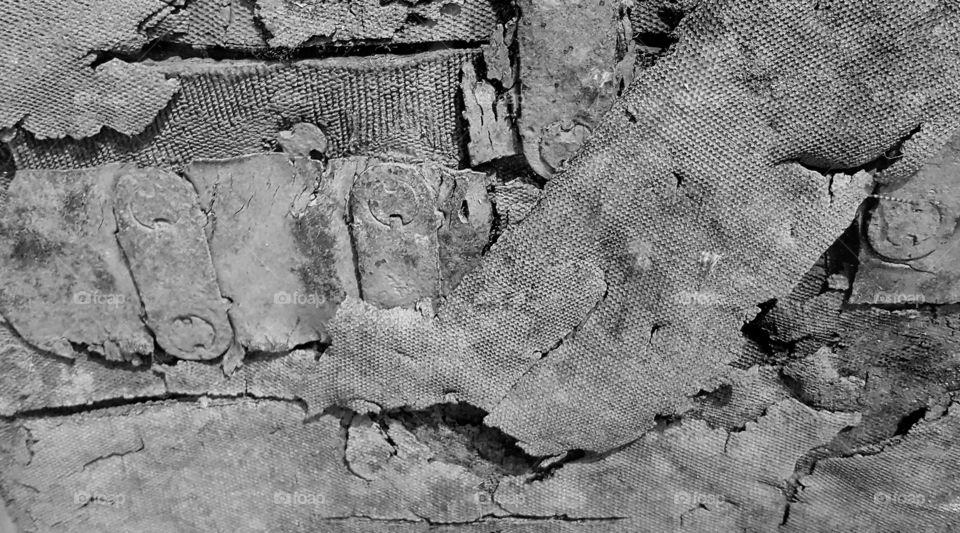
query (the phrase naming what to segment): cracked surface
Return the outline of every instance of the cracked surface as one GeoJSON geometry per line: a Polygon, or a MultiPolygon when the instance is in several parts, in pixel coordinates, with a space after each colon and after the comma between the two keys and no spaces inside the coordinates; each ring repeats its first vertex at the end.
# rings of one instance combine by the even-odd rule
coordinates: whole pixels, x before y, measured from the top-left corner
{"type": "Polygon", "coordinates": [[[257,0],[257,16],[270,36],[268,43],[275,47],[297,47],[313,39],[323,42],[344,42],[370,40],[393,40],[399,42],[462,41],[480,41],[486,39],[497,20],[497,14],[493,3],[488,0],[435,0],[423,2],[381,2],[377,0],[354,0],[350,2],[319,1],[299,2],[288,0],[257,0]]]}
{"type": "Polygon", "coordinates": [[[114,214],[114,190],[118,179],[132,167],[116,164],[95,170],[19,172],[10,188],[0,224],[2,278],[0,306],[7,321],[35,346],[63,357],[73,357],[71,342],[86,345],[88,349],[118,359],[123,356],[152,353],[154,342],[143,322],[139,296],[116,235],[118,228],[114,214]]]}
{"type": "Polygon", "coordinates": [[[789,520],[785,523],[784,531],[804,531],[837,529],[854,522],[864,531],[892,532],[925,528],[936,531],[948,531],[957,525],[957,513],[960,508],[960,488],[956,474],[960,460],[955,437],[960,419],[957,414],[959,407],[955,402],[941,419],[921,422],[899,441],[886,446],[881,453],[844,458],[826,459],[817,462],[814,473],[799,479],[802,488],[797,502],[792,504],[789,520]]]}
{"type": "Polygon", "coordinates": [[[514,111],[508,102],[511,92],[498,95],[498,92],[494,85],[478,77],[473,67],[469,65],[464,65],[461,85],[464,101],[464,116],[469,126],[469,140],[468,150],[471,164],[475,166],[500,158],[512,156],[519,153],[517,136],[511,115],[514,111]]]}
{"type": "MultiPolygon", "coordinates": [[[[625,531],[954,531],[960,523],[957,453],[960,327],[950,282],[954,234],[960,49],[957,2],[768,2],[653,0],[576,5],[456,1],[172,0],[123,6],[59,4],[51,26],[0,46],[15,91],[0,115],[19,167],[0,213],[0,218],[0,500],[22,531],[625,531]],[[131,80],[146,84],[135,106],[127,97],[131,80]],[[35,98],[22,88],[39,77],[48,82],[35,98]]],[[[47,1],[0,9],[20,25],[47,1]]]]}
{"type": "MultiPolygon", "coordinates": [[[[827,162],[831,168],[856,168],[877,158],[916,127],[918,117],[954,116],[954,83],[905,56],[890,57],[881,73],[870,58],[883,57],[888,34],[864,28],[856,43],[832,29],[845,23],[832,14],[825,20],[796,6],[759,5],[700,8],[683,20],[674,49],[639,77],[594,132],[595,138],[547,188],[546,197],[515,231],[507,233],[451,296],[432,325],[418,320],[392,327],[400,317],[340,310],[330,358],[322,358],[310,404],[317,411],[332,402],[355,406],[425,405],[452,396],[490,410],[488,422],[517,437],[532,454],[551,454],[574,448],[602,450],[627,442],[653,425],[655,415],[675,413],[690,396],[716,378],[741,349],[740,327],[757,312],[757,303],[784,296],[850,222],[872,186],[869,172],[822,174],[800,165],[827,162]],[[905,102],[889,114],[865,116],[866,110],[888,105],[836,84],[822,85],[815,105],[800,87],[841,67],[857,69],[843,75],[871,78],[895,92],[922,90],[944,96],[915,109],[905,102]],[[514,339],[540,335],[550,355],[530,361],[527,349],[514,350],[514,339]],[[530,300],[516,297],[532,286],[543,300],[538,321],[523,321],[530,300]],[[585,272],[599,283],[566,285],[564,272],[585,272]],[[817,34],[814,40],[785,30],[796,21],[817,34]],[[767,85],[757,88],[746,74],[758,69],[766,72],[767,85]],[[559,317],[569,318],[570,329],[543,331],[559,317]],[[777,64],[752,51],[776,50],[777,64]],[[858,133],[835,125],[861,123],[858,133]],[[820,64],[808,62],[812,46],[820,64]],[[572,314],[569,300],[583,305],[572,314]],[[545,311],[555,301],[563,311],[545,311]]],[[[919,8],[889,11],[885,20],[894,27],[925,23],[927,46],[950,56],[957,46],[934,29],[954,27],[957,17],[919,8]]]]}
{"type": "Polygon", "coordinates": [[[352,262],[348,233],[344,224],[345,198],[331,193],[337,185],[321,178],[323,169],[310,160],[302,158],[291,159],[281,154],[254,156],[226,161],[202,161],[191,164],[184,174],[195,186],[211,221],[207,229],[211,253],[221,291],[231,302],[229,314],[240,344],[249,351],[284,352],[306,343],[326,340],[326,323],[346,294],[357,295],[356,281],[351,274],[345,278],[339,270],[342,262],[352,262]],[[321,193],[326,201],[313,201],[321,193]]]}
{"type": "Polygon", "coordinates": [[[527,485],[522,478],[503,482],[494,497],[509,510],[547,516],[564,514],[571,518],[591,517],[635,516],[645,520],[649,530],[670,530],[691,521],[725,530],[773,530],[779,524],[786,501],[783,490],[793,473],[796,460],[809,449],[829,442],[840,429],[858,421],[858,416],[813,411],[792,399],[772,405],[756,422],[748,422],[744,430],[729,433],[721,429],[711,429],[702,421],[689,421],[648,435],[603,459],[566,464],[547,480],[527,485]],[[695,517],[699,511],[708,516],[695,517]]]}
{"type": "Polygon", "coordinates": [[[147,530],[170,528],[187,531],[234,529],[238,531],[290,529],[297,522],[323,528],[324,519],[355,516],[416,522],[426,515],[438,522],[469,522],[482,516],[473,494],[480,480],[461,467],[442,463],[415,462],[406,466],[398,455],[396,469],[414,468],[417,475],[401,478],[391,469],[369,482],[356,477],[343,463],[340,420],[328,415],[306,425],[298,423],[303,411],[289,403],[213,400],[206,404],[156,403],[110,409],[71,419],[35,419],[4,426],[6,446],[25,446],[24,435],[30,434],[31,462],[8,465],[5,488],[20,494],[40,530],[103,529],[120,515],[137,517],[128,527],[147,530]],[[98,494],[106,489],[127,495],[123,506],[76,506],[73,510],[61,504],[75,500],[75,490],[98,494]],[[266,511],[251,523],[243,510],[254,507],[266,511]],[[192,513],[197,507],[210,508],[211,514],[202,518],[192,513]],[[166,429],[174,419],[182,429],[172,434],[166,429]],[[57,443],[65,440],[74,443],[71,450],[61,448],[57,443]],[[24,487],[32,487],[45,493],[44,498],[24,487]]]}

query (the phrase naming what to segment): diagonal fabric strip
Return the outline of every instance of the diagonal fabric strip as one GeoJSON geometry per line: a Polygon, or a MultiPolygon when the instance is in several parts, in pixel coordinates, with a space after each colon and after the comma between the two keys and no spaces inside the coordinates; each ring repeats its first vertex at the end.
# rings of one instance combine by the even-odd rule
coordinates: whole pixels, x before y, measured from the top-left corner
{"type": "Polygon", "coordinates": [[[742,348],[740,328],[758,312],[757,304],[786,295],[851,221],[872,186],[878,159],[912,132],[958,120],[960,84],[960,11],[954,3],[849,2],[831,2],[832,10],[818,9],[806,2],[705,2],[677,27],[678,43],[657,64],[643,72],[603,120],[578,156],[547,187],[546,197],[521,225],[504,236],[430,321],[414,313],[346,303],[331,326],[333,344],[302,393],[315,413],[334,403],[366,410],[464,400],[492,412],[486,421],[517,437],[528,452],[542,456],[573,448],[604,450],[628,442],[652,426],[657,414],[670,414],[723,370],[742,348]]]}

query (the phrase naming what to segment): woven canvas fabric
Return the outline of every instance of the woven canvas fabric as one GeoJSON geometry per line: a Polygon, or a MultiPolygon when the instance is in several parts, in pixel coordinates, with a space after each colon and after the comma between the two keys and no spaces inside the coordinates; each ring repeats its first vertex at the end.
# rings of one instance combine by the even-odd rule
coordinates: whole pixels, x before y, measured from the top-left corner
{"type": "Polygon", "coordinates": [[[816,471],[803,479],[804,489],[797,502],[791,505],[791,518],[782,531],[839,531],[854,525],[863,531],[893,532],[902,531],[954,531],[958,523],[956,515],[960,504],[960,481],[955,474],[960,465],[960,454],[954,436],[960,428],[960,405],[952,404],[947,415],[938,420],[921,423],[895,447],[885,449],[882,454],[825,459],[818,462],[816,471]]]}
{"type": "Polygon", "coordinates": [[[1,321],[0,326],[0,416],[7,417],[20,413],[55,407],[75,406],[110,400],[119,397],[132,398],[158,396],[166,392],[162,378],[144,367],[134,370],[89,359],[85,357],[70,361],[47,352],[41,352],[18,337],[6,321],[1,321]]]}
{"type": "MultiPolygon", "coordinates": [[[[214,400],[204,403],[167,402],[48,418],[28,418],[0,427],[0,469],[4,474],[0,486],[16,503],[15,510],[29,517],[36,530],[74,531],[104,528],[133,516],[151,517],[141,527],[204,529],[205,520],[234,524],[238,531],[285,530],[308,524],[328,532],[357,521],[379,532],[392,520],[403,521],[401,531],[420,531],[424,515],[434,521],[472,521],[489,511],[515,514],[541,521],[562,514],[568,522],[549,523],[553,532],[568,524],[585,531],[578,519],[597,519],[609,531],[642,532],[672,530],[711,531],[776,529],[789,511],[788,531],[842,530],[844,524],[864,524],[867,531],[949,531],[955,512],[957,450],[948,436],[956,432],[956,404],[941,418],[919,423],[906,438],[889,442],[879,456],[822,459],[814,473],[800,479],[806,489],[790,504],[784,494],[783,480],[790,477],[799,459],[863,424],[858,413],[818,411],[786,397],[754,397],[763,381],[740,375],[729,407],[716,415],[730,415],[734,405],[759,410],[738,423],[709,416],[704,420],[733,425],[727,430],[690,417],[606,455],[568,463],[546,479],[529,484],[527,476],[500,477],[488,494],[475,474],[449,465],[450,458],[424,453],[426,440],[409,439],[409,432],[391,425],[382,457],[356,478],[363,444],[353,424],[326,415],[302,425],[300,410],[276,401],[214,400]],[[88,495],[105,498],[123,495],[123,507],[80,506],[75,513],[65,514],[58,502],[88,495]],[[444,508],[420,491],[442,486],[444,508]],[[15,453],[25,437],[30,439],[34,460],[15,453]],[[313,498],[302,505],[283,504],[285,497],[313,498]],[[347,516],[377,516],[375,524],[347,516]],[[930,471],[938,476],[936,483],[927,483],[930,471]]],[[[216,367],[187,361],[164,369],[164,380],[170,392],[214,395],[247,394],[292,399],[285,387],[314,364],[311,352],[300,352],[281,358],[252,361],[248,371],[227,381],[216,367]]],[[[43,380],[80,396],[44,399],[39,394],[25,403],[37,407],[84,398],[91,380],[81,378],[96,365],[81,364],[66,382],[50,364],[42,365],[43,380]]],[[[888,334],[885,329],[861,325],[858,312],[836,326],[847,332],[844,345],[862,335],[870,337],[849,347],[852,356],[876,358],[876,335],[888,334]]],[[[535,524],[508,518],[485,523],[457,524],[458,531],[531,531],[535,524]]],[[[916,332],[902,331],[896,351],[911,344],[916,332]]],[[[946,347],[930,350],[947,358],[957,351],[946,347]]],[[[37,364],[19,355],[8,354],[17,364],[37,364]]],[[[108,373],[98,373],[95,378],[107,382],[108,373]]],[[[132,386],[127,393],[147,392],[132,386]]]]}
{"type": "Polygon", "coordinates": [[[272,37],[267,40],[274,47],[297,47],[315,38],[331,42],[391,40],[395,42],[479,41],[487,39],[497,23],[497,14],[490,0],[450,0],[443,2],[383,2],[376,0],[292,2],[288,0],[258,0],[257,16],[272,37]]]}
{"type": "Polygon", "coordinates": [[[365,480],[353,475],[343,462],[344,430],[336,416],[326,416],[310,424],[301,424],[302,412],[295,403],[274,401],[212,400],[204,406],[182,402],[158,402],[134,408],[105,410],[79,417],[27,420],[24,425],[0,424],[0,448],[16,447],[24,429],[44,443],[34,448],[37,468],[29,467],[6,453],[0,463],[12,489],[38,531],[71,530],[106,531],[121,523],[129,531],[208,531],[212,530],[261,531],[331,530],[322,521],[332,517],[349,517],[358,509],[408,522],[416,521],[418,513],[446,522],[465,522],[478,519],[486,509],[476,503],[476,488],[483,480],[466,468],[437,462],[431,464],[408,455],[419,450],[405,449],[375,479],[365,480]],[[123,505],[100,507],[92,505],[74,517],[61,502],[72,502],[77,492],[92,494],[125,494],[123,505]],[[46,495],[30,494],[15,482],[41,485],[46,495]],[[438,483],[446,483],[445,498],[434,497],[438,483]],[[84,465],[104,453],[126,457],[107,459],[84,465]],[[55,444],[66,439],[73,443],[69,452],[55,444]],[[416,475],[417,481],[401,482],[404,474],[416,475]],[[302,501],[284,504],[284,498],[298,498],[302,501]],[[172,425],[181,429],[164,438],[172,425]],[[69,517],[66,528],[57,523],[69,517]],[[63,485],[55,480],[73,478],[63,485]]]}
{"type": "Polygon", "coordinates": [[[463,400],[492,411],[486,421],[517,437],[530,453],[549,454],[573,448],[604,450],[630,440],[651,426],[655,415],[672,413],[739,354],[742,324],[758,311],[757,305],[786,294],[849,223],[872,186],[871,174],[855,168],[880,157],[919,127],[922,132],[957,118],[960,44],[957,3],[823,2],[704,2],[678,26],[679,43],[653,67],[640,74],[566,171],[547,186],[547,197],[516,230],[505,235],[431,320],[347,304],[333,325],[333,348],[320,360],[315,382],[306,394],[316,410],[335,403],[370,409],[463,400]]]}
{"type": "Polygon", "coordinates": [[[146,29],[147,35],[164,42],[183,44],[198,47],[206,47],[219,46],[234,50],[249,50],[267,47],[266,40],[255,16],[256,6],[254,0],[195,0],[188,3],[181,9],[160,20],[154,25],[146,29]]]}
{"type": "Polygon", "coordinates": [[[477,51],[449,49],[406,56],[377,56],[369,58],[336,58],[298,61],[290,64],[243,61],[225,61],[212,64],[196,60],[158,62],[143,66],[147,71],[179,80],[181,91],[143,132],[130,136],[108,130],[87,139],[41,141],[23,133],[11,146],[19,169],[51,168],[60,169],[91,167],[118,161],[178,169],[195,159],[214,159],[273,150],[276,135],[298,121],[319,124],[330,141],[327,156],[374,153],[443,161],[453,165],[460,160],[460,124],[455,107],[462,65],[476,57],[477,51]]]}
{"type": "Polygon", "coordinates": [[[67,0],[4,2],[0,7],[0,16],[5,21],[0,33],[0,78],[5,80],[0,90],[0,128],[20,126],[40,138],[87,137],[98,133],[104,126],[125,134],[137,134],[150,123],[178,89],[178,83],[141,65],[115,61],[93,66],[96,52],[119,48],[135,48],[146,42],[146,37],[137,32],[138,23],[154,14],[168,12],[173,8],[161,0],[136,0],[125,2],[67,0]],[[69,16],[50,16],[56,13],[69,13],[69,16]]]}
{"type": "MultiPolygon", "coordinates": [[[[960,124],[960,3],[956,0],[706,0],[638,2],[646,9],[632,19],[652,32],[666,31],[660,8],[697,6],[677,28],[678,43],[639,76],[573,161],[547,185],[543,200],[536,189],[493,186],[506,231],[432,317],[429,306],[385,310],[348,297],[330,326],[332,347],[253,355],[229,377],[217,363],[183,361],[134,370],[83,353],[71,364],[32,349],[0,323],[0,495],[27,531],[301,531],[545,532],[550,531],[954,531],[959,520],[960,421],[957,316],[949,307],[923,313],[844,307],[848,300],[825,251],[848,226],[876,183],[896,184],[942,147],[960,124]],[[508,474],[475,445],[419,434],[409,410],[465,401],[491,413],[484,421],[520,441],[515,459],[532,467],[508,474]]],[[[120,161],[179,169],[194,158],[228,157],[271,149],[275,134],[300,121],[321,123],[330,142],[329,156],[366,152],[461,163],[457,95],[460,66],[476,53],[454,50],[392,59],[303,61],[290,64],[171,62],[141,66],[181,85],[158,117],[132,138],[109,130],[83,140],[38,140],[48,123],[26,121],[14,147],[22,168],[73,168],[120,161]]],[[[225,40],[210,3],[196,1],[180,12],[165,4],[144,15],[151,23],[202,5],[208,25],[178,27],[212,41],[225,40]]],[[[113,120],[66,113],[58,129],[113,120]]],[[[135,50],[141,38],[111,36],[106,47],[135,50]]],[[[283,17],[295,42],[312,20],[283,17]]],[[[432,434],[454,433],[446,421],[432,434]]]]}
{"type": "Polygon", "coordinates": [[[572,517],[628,515],[642,519],[644,531],[777,531],[787,504],[780,491],[781,480],[791,477],[796,462],[808,449],[828,443],[844,425],[856,423],[858,415],[843,413],[818,413],[792,399],[772,404],[760,418],[741,432],[733,433],[710,427],[703,421],[688,421],[659,433],[653,432],[615,454],[593,462],[568,465],[543,482],[526,485],[521,478],[509,478],[502,481],[495,496],[509,511],[545,515],[565,513],[572,517]],[[675,518],[681,516],[679,528],[675,518]]]}
{"type": "Polygon", "coordinates": [[[788,513],[787,531],[829,531],[856,524],[866,531],[951,531],[958,480],[953,475],[960,457],[948,437],[957,429],[956,403],[942,419],[922,423],[911,434],[882,454],[824,460],[815,473],[804,478],[806,488],[797,501],[788,504],[781,491],[780,481],[792,474],[795,461],[811,448],[824,445],[859,417],[855,414],[818,412],[792,399],[775,403],[754,423],[733,434],[695,419],[652,433],[612,455],[566,465],[547,478],[530,484],[525,477],[496,473],[494,488],[486,490],[479,465],[458,464],[427,443],[419,429],[389,418],[375,424],[367,417],[324,415],[309,424],[301,424],[302,411],[293,403],[275,400],[212,399],[195,402],[152,402],[67,416],[29,417],[14,423],[0,422],[0,463],[4,474],[0,487],[13,498],[18,522],[30,531],[108,531],[121,524],[134,531],[201,531],[228,527],[236,531],[358,530],[438,531],[501,531],[564,531],[590,531],[589,522],[603,522],[602,531],[619,532],[777,530],[788,513]],[[920,502],[904,510],[903,501],[920,502]]]}
{"type": "Polygon", "coordinates": [[[449,41],[478,42],[488,38],[498,19],[494,3],[489,0],[454,0],[420,3],[364,1],[358,2],[334,2],[326,1],[296,2],[269,0],[195,0],[146,30],[149,35],[162,41],[194,46],[218,46],[235,50],[264,51],[271,46],[292,48],[307,44],[346,46],[367,43],[423,43],[449,41]]]}

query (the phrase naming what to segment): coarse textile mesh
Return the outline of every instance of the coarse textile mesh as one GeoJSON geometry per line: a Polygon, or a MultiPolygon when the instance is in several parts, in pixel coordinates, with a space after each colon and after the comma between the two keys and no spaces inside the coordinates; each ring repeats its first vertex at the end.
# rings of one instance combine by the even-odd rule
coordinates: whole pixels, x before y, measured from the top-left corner
{"type": "MultiPolygon", "coordinates": [[[[480,522],[482,515],[498,510],[489,499],[478,499],[479,475],[462,466],[425,459],[431,455],[408,430],[390,427],[400,453],[381,473],[370,479],[357,478],[343,458],[344,450],[354,438],[335,416],[325,416],[310,424],[301,424],[303,411],[291,402],[242,400],[211,400],[205,404],[186,402],[153,402],[130,408],[105,409],[77,416],[27,419],[15,424],[0,420],[0,452],[0,466],[4,475],[0,488],[15,497],[14,518],[28,531],[187,531],[289,531],[500,532],[610,531],[610,527],[595,529],[583,524],[515,519],[480,522]],[[123,500],[121,505],[82,505],[84,498],[109,494],[123,500]],[[28,445],[35,460],[28,462],[20,452],[28,445]],[[28,486],[37,486],[44,494],[29,490],[28,486]],[[79,498],[81,505],[63,505],[79,498]],[[434,523],[419,519],[432,516],[434,523]]],[[[638,531],[637,523],[625,530],[638,531]]]]}
{"type": "Polygon", "coordinates": [[[185,5],[183,9],[165,18],[147,30],[148,34],[162,41],[194,46],[220,46],[228,49],[253,51],[264,50],[271,46],[292,47],[308,44],[350,46],[359,43],[425,43],[449,41],[476,42],[486,40],[497,23],[497,9],[490,0],[454,0],[419,3],[394,2],[382,3],[377,0],[354,2],[336,2],[326,1],[296,4],[269,0],[196,0],[185,5]]]}
{"type": "Polygon", "coordinates": [[[786,295],[851,221],[873,186],[870,165],[911,136],[911,150],[935,154],[945,126],[957,124],[960,107],[960,2],[839,1],[831,2],[717,0],[702,3],[677,26],[678,44],[652,67],[642,72],[600,124],[577,157],[546,187],[546,197],[520,226],[505,235],[430,320],[410,311],[380,310],[359,302],[345,303],[331,326],[333,342],[303,394],[315,412],[336,403],[365,411],[463,400],[491,412],[485,421],[516,437],[528,452],[540,456],[570,449],[605,450],[632,440],[652,426],[656,415],[673,413],[740,355],[742,325],[756,314],[758,304],[786,295]]]}
{"type": "Polygon", "coordinates": [[[190,361],[180,361],[174,364],[141,365],[133,369],[128,365],[109,362],[95,355],[79,354],[72,360],[39,350],[23,341],[4,320],[0,325],[0,417],[22,416],[50,409],[86,406],[114,401],[118,398],[147,400],[161,398],[169,394],[184,395],[238,396],[245,395],[290,400],[297,399],[291,387],[314,361],[313,352],[296,350],[281,357],[250,356],[239,369],[227,377],[220,366],[190,361]]]}
{"type": "Polygon", "coordinates": [[[200,47],[218,46],[233,50],[253,50],[267,47],[266,39],[255,17],[256,4],[254,0],[196,0],[185,5],[183,9],[164,18],[155,25],[147,29],[147,34],[161,41],[200,47]]]}
{"type": "Polygon", "coordinates": [[[144,396],[159,396],[166,392],[162,379],[145,366],[134,370],[118,365],[83,358],[72,361],[45,352],[41,352],[24,342],[5,321],[0,320],[0,417],[8,417],[19,413],[53,407],[73,406],[113,399],[118,397],[133,398],[144,396]]]}
{"type": "Polygon", "coordinates": [[[854,524],[862,531],[892,532],[905,531],[955,531],[959,522],[956,515],[959,503],[960,479],[956,475],[960,462],[960,451],[955,436],[960,427],[960,405],[954,403],[943,418],[919,423],[901,442],[887,448],[880,454],[833,458],[821,460],[813,474],[803,478],[804,489],[791,506],[790,519],[782,530],[786,532],[815,531],[842,531],[854,524]]]}
{"type": "Polygon", "coordinates": [[[7,198],[7,192],[15,174],[15,166],[12,154],[5,144],[0,147],[0,209],[5,205],[7,198]]]}
{"type": "MultiPolygon", "coordinates": [[[[826,444],[848,425],[857,423],[858,414],[819,412],[791,399],[775,403],[756,421],[733,433],[694,419],[649,434],[615,453],[565,465],[547,478],[531,484],[525,476],[499,475],[495,487],[486,492],[478,470],[436,454],[414,431],[395,421],[387,421],[365,436],[359,430],[362,417],[331,413],[303,425],[301,409],[291,401],[242,399],[209,399],[195,401],[161,401],[101,409],[66,416],[28,417],[12,422],[0,420],[0,488],[17,504],[11,508],[26,531],[109,531],[121,524],[130,531],[301,531],[339,531],[355,521],[366,525],[365,531],[383,531],[389,521],[403,524],[399,531],[420,531],[422,525],[457,524],[462,532],[482,525],[480,518],[494,514],[505,518],[488,523],[481,531],[539,531],[534,523],[513,524],[508,519],[606,520],[604,531],[777,531],[790,507],[789,531],[842,531],[844,524],[866,524],[864,531],[948,531],[953,521],[950,498],[960,487],[953,473],[960,462],[960,453],[947,436],[957,431],[959,404],[953,404],[941,419],[921,422],[913,433],[880,455],[827,459],[816,473],[803,478],[808,488],[792,503],[782,494],[781,481],[793,474],[794,461],[808,449],[826,444]],[[924,505],[885,508],[879,498],[891,495],[923,495],[924,505]],[[383,447],[385,459],[371,458],[380,470],[359,470],[371,445],[383,447]],[[122,499],[122,504],[82,505],[91,496],[122,499]],[[841,503],[853,513],[835,510],[841,503]]],[[[574,531],[589,530],[583,522],[574,531]]]]}
{"type": "Polygon", "coordinates": [[[44,0],[40,1],[0,3],[0,20],[4,21],[0,34],[0,77],[4,82],[0,87],[0,129],[18,125],[42,139],[70,137],[79,138],[95,135],[104,125],[118,132],[131,135],[142,131],[178,90],[178,82],[140,64],[110,61],[94,67],[95,52],[120,48],[137,48],[146,42],[146,37],[136,31],[139,23],[153,15],[174,9],[163,0],[133,0],[122,2],[103,0],[44,0]]]}
{"type": "MultiPolygon", "coordinates": [[[[574,161],[547,186],[547,196],[519,226],[511,226],[473,274],[467,276],[433,320],[406,310],[381,311],[355,300],[346,302],[333,325],[333,346],[315,362],[313,351],[253,356],[228,380],[217,365],[186,362],[133,371],[84,356],[71,365],[30,350],[4,325],[0,334],[0,497],[27,531],[417,531],[444,532],[625,531],[954,531],[958,525],[960,403],[930,410],[903,435],[890,439],[871,421],[882,402],[931,401],[945,384],[957,391],[955,314],[918,322],[878,309],[843,310],[844,293],[826,289],[815,260],[848,225],[874,182],[898,180],[939,149],[960,122],[960,2],[709,0],[681,22],[675,47],[634,83],[574,161]],[[496,479],[488,494],[475,470],[439,458],[409,431],[384,423],[372,445],[334,403],[366,411],[467,400],[491,412],[486,422],[500,426],[532,454],[551,454],[577,448],[597,451],[534,480],[528,475],[496,479]],[[829,407],[831,391],[790,365],[808,362],[825,345],[846,379],[864,369],[883,398],[865,393],[860,405],[829,407]],[[754,340],[741,336],[741,327],[774,297],[779,301],[759,322],[777,342],[802,341],[783,368],[811,390],[786,391],[754,340]],[[800,460],[858,432],[886,440],[876,453],[823,457],[809,474],[799,473],[800,460]],[[698,395],[733,375],[732,398],[726,409],[687,411],[698,395]],[[102,409],[89,402],[159,398],[168,393],[185,396],[102,409]],[[900,145],[904,156],[878,173],[873,167],[900,145]],[[737,374],[729,365],[745,359],[762,362],[737,374]],[[654,426],[655,415],[681,414],[683,419],[654,426]],[[92,496],[123,499],[121,506],[83,499],[92,496]],[[302,396],[317,416],[303,423],[302,396]]],[[[263,125],[255,121],[212,132],[178,129],[206,150],[229,150],[223,139],[252,123],[233,148],[247,150],[263,125]]],[[[260,93],[196,90],[211,106],[184,117],[184,125],[195,125],[260,93]]],[[[128,158],[173,166],[193,156],[137,147],[128,158]]],[[[94,144],[64,142],[58,165],[82,165],[94,144]]],[[[292,67],[270,66],[271,76],[292,67]]]]}
{"type": "Polygon", "coordinates": [[[276,135],[298,121],[319,124],[330,142],[326,156],[337,157],[349,154],[389,153],[456,164],[461,158],[461,126],[456,110],[460,71],[464,63],[475,59],[478,51],[450,49],[405,56],[381,56],[297,61],[289,64],[238,60],[212,63],[199,60],[172,60],[142,64],[147,71],[178,79],[182,90],[143,132],[128,137],[110,129],[82,140],[40,140],[23,133],[11,144],[15,159],[20,169],[63,169],[92,167],[118,161],[178,170],[194,159],[215,159],[273,150],[276,135]]]}
{"type": "Polygon", "coordinates": [[[475,41],[488,39],[497,21],[496,12],[491,0],[456,0],[444,2],[414,2],[370,0],[354,0],[350,2],[326,1],[300,4],[283,0],[258,0],[258,17],[272,37],[267,40],[274,47],[296,47],[315,37],[336,41],[388,39],[397,42],[475,41]]]}
{"type": "Polygon", "coordinates": [[[642,39],[650,34],[669,34],[673,26],[682,18],[683,13],[691,11],[699,0],[641,0],[634,5],[629,13],[631,27],[635,35],[642,39]]]}

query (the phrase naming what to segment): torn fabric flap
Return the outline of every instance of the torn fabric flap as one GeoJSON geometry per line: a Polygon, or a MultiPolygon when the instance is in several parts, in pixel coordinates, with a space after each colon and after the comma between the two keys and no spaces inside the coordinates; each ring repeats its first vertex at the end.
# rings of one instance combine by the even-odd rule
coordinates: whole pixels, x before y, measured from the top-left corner
{"type": "Polygon", "coordinates": [[[7,80],[0,89],[0,129],[19,126],[39,139],[85,138],[96,135],[104,128],[116,135],[136,135],[150,125],[180,87],[178,81],[141,65],[115,60],[95,66],[96,53],[118,47],[136,48],[147,42],[147,37],[138,32],[139,24],[156,14],[168,14],[172,8],[162,0],[87,1],[77,0],[42,0],[27,2],[5,2],[0,5],[0,18],[5,21],[0,42],[0,78],[7,80]]]}

